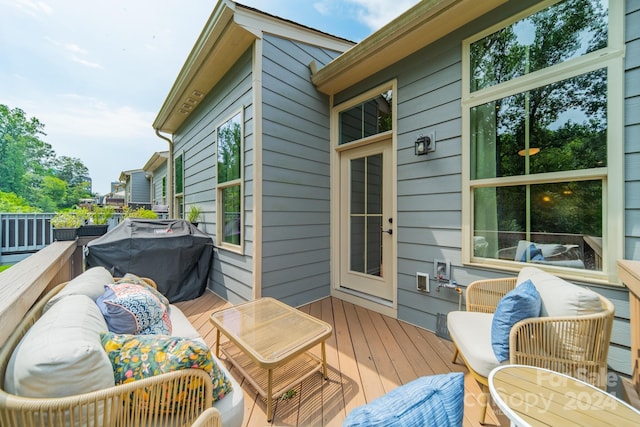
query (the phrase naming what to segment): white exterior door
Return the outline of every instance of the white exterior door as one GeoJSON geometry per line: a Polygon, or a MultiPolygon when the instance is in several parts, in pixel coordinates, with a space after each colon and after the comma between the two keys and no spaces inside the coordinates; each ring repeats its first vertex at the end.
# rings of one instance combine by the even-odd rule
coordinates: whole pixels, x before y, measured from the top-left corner
{"type": "Polygon", "coordinates": [[[339,232],[340,250],[339,262],[340,266],[339,288],[350,290],[389,301],[393,301],[393,243],[395,228],[392,199],[392,142],[390,138],[373,143],[340,152],[340,228],[339,232]]]}

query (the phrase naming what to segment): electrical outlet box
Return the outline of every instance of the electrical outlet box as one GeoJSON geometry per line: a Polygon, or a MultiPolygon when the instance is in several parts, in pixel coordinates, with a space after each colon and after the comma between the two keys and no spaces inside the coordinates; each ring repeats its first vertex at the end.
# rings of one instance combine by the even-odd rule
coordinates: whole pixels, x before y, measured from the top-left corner
{"type": "Polygon", "coordinates": [[[441,259],[434,259],[434,274],[437,280],[442,281],[450,281],[450,261],[441,259]]]}
{"type": "Polygon", "coordinates": [[[416,279],[417,289],[420,291],[426,292],[430,292],[429,283],[429,275],[426,273],[417,272],[416,275],[416,279]]]}

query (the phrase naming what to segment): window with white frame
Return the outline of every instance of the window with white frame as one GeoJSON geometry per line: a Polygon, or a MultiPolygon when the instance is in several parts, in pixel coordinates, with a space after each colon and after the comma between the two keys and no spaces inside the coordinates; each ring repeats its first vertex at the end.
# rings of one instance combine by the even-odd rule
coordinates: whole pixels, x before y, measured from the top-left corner
{"type": "Polygon", "coordinates": [[[622,10],[605,0],[544,1],[536,7],[463,42],[463,84],[464,162],[463,209],[464,261],[509,266],[515,263],[535,263],[545,267],[558,268],[584,276],[610,280],[613,276],[614,262],[620,251],[622,232],[619,224],[609,222],[621,218],[622,148],[622,70],[623,46],[622,36],[614,24],[622,22],[622,10]]]}
{"type": "Polygon", "coordinates": [[[242,242],[242,181],[243,161],[242,157],[243,145],[242,118],[244,114],[240,111],[217,128],[217,215],[218,231],[217,235],[218,245],[222,246],[239,247],[242,242]]]}
{"type": "Polygon", "coordinates": [[[339,127],[339,140],[337,144],[342,145],[392,130],[392,112],[393,90],[388,89],[339,113],[338,123],[339,127]]]}

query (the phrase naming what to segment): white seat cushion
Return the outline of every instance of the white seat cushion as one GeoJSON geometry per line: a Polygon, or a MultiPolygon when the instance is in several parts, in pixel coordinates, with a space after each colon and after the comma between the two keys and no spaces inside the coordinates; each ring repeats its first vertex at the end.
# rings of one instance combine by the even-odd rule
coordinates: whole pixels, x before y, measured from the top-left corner
{"type": "Polygon", "coordinates": [[[94,301],[104,294],[104,286],[107,284],[114,284],[114,279],[106,268],[99,266],[88,269],[65,285],[63,289],[49,300],[45,306],[44,311],[46,311],[58,301],[68,295],[85,295],[89,297],[94,301]]]}
{"type": "MultiPolygon", "coordinates": [[[[220,411],[224,427],[241,427],[244,416],[244,394],[240,385],[225,366],[225,362],[217,359],[212,350],[212,355],[219,369],[224,372],[225,376],[232,383],[232,391],[223,398],[215,402],[212,406],[220,411]]],[[[179,336],[199,340],[204,343],[198,332],[189,321],[182,311],[176,306],[171,303],[169,312],[172,325],[172,336],[179,336]]]]}
{"type": "Polygon", "coordinates": [[[85,295],[67,295],[51,307],[29,330],[15,349],[10,359],[6,373],[4,386],[9,393],[28,397],[47,398],[77,395],[115,386],[112,367],[100,341],[100,332],[107,332],[107,326],[97,306],[91,298],[85,295]]]}
{"type": "Polygon", "coordinates": [[[193,339],[201,337],[198,332],[189,321],[182,311],[176,306],[170,303],[169,308],[169,315],[172,327],[172,331],[171,335],[193,339]]]}
{"type": "Polygon", "coordinates": [[[213,403],[213,406],[220,411],[223,426],[228,427],[241,427],[243,422],[244,414],[244,394],[240,385],[231,374],[226,367],[224,362],[216,359],[214,354],[213,356],[219,369],[224,372],[225,376],[231,381],[233,389],[223,398],[213,403]]]}
{"type": "Polygon", "coordinates": [[[492,369],[500,365],[493,350],[491,339],[492,321],[494,315],[487,313],[483,313],[463,311],[453,311],[448,313],[447,320],[447,324],[450,335],[469,366],[480,375],[487,377],[492,369]]]}

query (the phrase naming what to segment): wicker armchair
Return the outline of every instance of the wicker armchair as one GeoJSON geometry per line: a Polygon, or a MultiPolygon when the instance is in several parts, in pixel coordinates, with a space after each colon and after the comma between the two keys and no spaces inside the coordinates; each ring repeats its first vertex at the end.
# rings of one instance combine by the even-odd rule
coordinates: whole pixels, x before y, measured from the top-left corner
{"type": "MultiPolygon", "coordinates": [[[[557,317],[543,317],[529,318],[516,323],[511,329],[509,339],[509,363],[542,367],[576,377],[602,389],[606,390],[607,357],[614,315],[614,305],[607,299],[599,294],[602,311],[592,314],[557,317]]],[[[512,278],[480,280],[470,284],[466,290],[467,312],[493,313],[502,297],[516,287],[517,277],[512,278]]],[[[482,387],[484,394],[479,398],[483,408],[480,423],[484,423],[486,407],[488,380],[486,376],[476,371],[467,361],[468,356],[459,351],[459,346],[452,334],[455,349],[453,363],[461,356],[470,373],[482,387]]]]}
{"type": "Polygon", "coordinates": [[[204,411],[196,420],[192,425],[192,427],[222,427],[222,423],[220,413],[216,408],[211,407],[204,411]]]}

